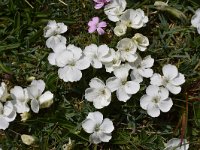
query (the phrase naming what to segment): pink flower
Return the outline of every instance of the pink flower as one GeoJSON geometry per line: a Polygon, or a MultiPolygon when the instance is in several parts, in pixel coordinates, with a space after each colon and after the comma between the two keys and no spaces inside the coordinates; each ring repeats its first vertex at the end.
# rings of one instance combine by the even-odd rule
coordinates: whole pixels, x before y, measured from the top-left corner
{"type": "Polygon", "coordinates": [[[111,1],[109,0],[93,0],[95,3],[95,9],[99,9],[103,7],[105,5],[111,1]]]}
{"type": "Polygon", "coordinates": [[[102,29],[107,26],[107,23],[103,21],[100,22],[99,17],[93,17],[91,21],[88,22],[88,26],[89,26],[88,32],[91,33],[95,32],[97,29],[98,34],[101,35],[105,33],[106,32],[102,29]]]}

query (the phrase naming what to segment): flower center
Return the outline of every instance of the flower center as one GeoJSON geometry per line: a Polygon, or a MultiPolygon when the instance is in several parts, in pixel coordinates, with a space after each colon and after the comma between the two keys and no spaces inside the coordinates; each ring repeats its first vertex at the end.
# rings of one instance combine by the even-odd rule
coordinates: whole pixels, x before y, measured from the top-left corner
{"type": "Polygon", "coordinates": [[[3,105],[0,101],[0,117],[3,113],[3,105]]]}
{"type": "Polygon", "coordinates": [[[100,125],[98,123],[95,127],[94,131],[97,132],[100,130],[100,125]]]}
{"type": "Polygon", "coordinates": [[[127,82],[127,80],[122,80],[121,84],[122,82],[122,85],[125,85],[127,82]]]}
{"type": "Polygon", "coordinates": [[[125,48],[125,51],[129,52],[130,50],[130,48],[125,48]]]}
{"type": "Polygon", "coordinates": [[[157,96],[153,98],[152,101],[153,102],[157,104],[158,102],[159,104],[160,99],[161,98],[157,96]]]}
{"type": "Polygon", "coordinates": [[[164,77],[162,83],[165,87],[169,82],[170,80],[168,78],[164,77]]]}
{"type": "Polygon", "coordinates": [[[107,94],[106,93],[105,89],[103,89],[99,92],[103,95],[107,94]]]}
{"type": "Polygon", "coordinates": [[[76,62],[75,64],[75,61],[72,61],[68,64],[71,66],[75,66],[76,62]]]}

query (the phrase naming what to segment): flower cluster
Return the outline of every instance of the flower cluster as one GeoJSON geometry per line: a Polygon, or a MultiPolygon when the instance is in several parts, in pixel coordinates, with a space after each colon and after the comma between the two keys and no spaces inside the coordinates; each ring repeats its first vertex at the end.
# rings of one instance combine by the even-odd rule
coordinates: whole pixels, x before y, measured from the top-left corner
{"type": "Polygon", "coordinates": [[[21,86],[15,86],[14,88],[10,89],[10,95],[8,92],[7,85],[3,82],[1,83],[0,92],[0,129],[6,130],[5,129],[9,127],[9,122],[13,121],[16,117],[17,113],[21,114],[22,118],[22,122],[29,118],[27,113],[30,111],[30,107],[33,112],[38,113],[40,108],[48,108],[53,102],[53,94],[49,91],[44,92],[45,86],[45,84],[43,80],[33,80],[30,85],[26,88],[22,88],[21,86]],[[11,100],[6,100],[9,99],[11,100]]]}
{"type": "Polygon", "coordinates": [[[145,26],[148,21],[148,17],[146,16],[145,15],[143,10],[139,8],[140,9],[133,10],[135,9],[127,9],[126,11],[126,7],[127,3],[126,0],[112,0],[110,3],[105,6],[104,11],[110,21],[116,22],[116,26],[114,29],[114,31],[115,35],[120,36],[124,35],[126,33],[127,27],[130,27],[134,29],[138,29],[144,26],[145,26]]]}
{"type": "MultiPolygon", "coordinates": [[[[109,105],[112,100],[112,92],[116,92],[116,96],[119,101],[126,102],[135,94],[139,91],[144,78],[150,78],[150,84],[146,89],[146,94],[141,97],[140,102],[141,109],[147,110],[147,114],[153,117],[157,117],[160,115],[160,111],[167,112],[171,109],[173,102],[169,95],[170,93],[177,94],[181,91],[181,85],[185,82],[185,78],[183,74],[179,73],[177,67],[170,64],[164,65],[162,69],[163,75],[154,72],[152,68],[154,64],[154,59],[149,55],[143,58],[141,57],[140,53],[144,53],[149,45],[149,41],[148,38],[140,33],[136,33],[133,37],[129,38],[127,37],[120,40],[114,49],[105,44],[97,45],[92,43],[84,48],[83,50],[75,45],[70,44],[66,47],[66,39],[58,34],[65,33],[62,31],[67,31],[67,26],[62,23],[57,23],[54,21],[50,21],[44,31],[44,35],[48,33],[54,33],[49,36],[45,36],[50,38],[55,35],[61,37],[61,40],[58,40],[53,37],[54,40],[46,42],[47,46],[53,50],[53,52],[49,54],[48,59],[50,64],[59,67],[58,72],[59,78],[66,82],[74,82],[79,81],[82,77],[82,73],[81,71],[91,67],[98,69],[105,67],[106,72],[114,74],[105,81],[105,82],[96,77],[92,78],[89,84],[89,88],[85,89],[85,99],[93,104],[96,109],[101,109],[109,105]],[[52,22],[57,27],[52,27],[52,22]],[[58,26],[61,28],[58,33],[58,26]]],[[[148,18],[141,9],[126,9],[126,0],[114,0],[110,1],[95,1],[95,8],[100,8],[104,6],[104,11],[110,21],[117,22],[114,31],[117,36],[125,35],[128,26],[136,29],[138,29],[144,26],[148,22],[148,18]]],[[[87,117],[82,123],[82,127],[86,132],[91,134],[90,137],[90,142],[97,144],[101,142],[107,142],[112,138],[111,133],[114,129],[112,121],[107,118],[103,120],[103,115],[98,111],[96,112],[90,112],[87,117]]],[[[96,31],[101,35],[105,32],[102,28],[106,26],[106,22],[100,22],[99,17],[95,17],[88,23],[89,29],[88,28],[89,33],[92,33],[96,31]]]]}

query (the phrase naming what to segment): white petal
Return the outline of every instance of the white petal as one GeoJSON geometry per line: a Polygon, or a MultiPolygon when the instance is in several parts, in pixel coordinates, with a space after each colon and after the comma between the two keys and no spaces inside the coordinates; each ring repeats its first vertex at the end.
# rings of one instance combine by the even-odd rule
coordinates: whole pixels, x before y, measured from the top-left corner
{"type": "Polygon", "coordinates": [[[83,129],[88,133],[93,133],[95,129],[96,125],[96,124],[93,120],[89,119],[87,119],[83,121],[82,124],[83,129]]]}
{"type": "Polygon", "coordinates": [[[58,43],[58,45],[57,43],[53,49],[54,52],[56,53],[60,53],[66,50],[66,45],[63,43],[58,43]]]}
{"type": "Polygon", "coordinates": [[[152,97],[147,95],[143,95],[140,100],[140,106],[145,110],[147,110],[147,107],[152,100],[152,97]]]}
{"type": "Polygon", "coordinates": [[[97,132],[93,132],[95,133],[91,134],[89,138],[90,142],[94,143],[95,144],[101,143],[101,141],[99,137],[99,134],[97,132]]]}
{"type": "Polygon", "coordinates": [[[30,98],[30,99],[34,99],[40,96],[40,93],[38,87],[36,85],[32,85],[29,87],[27,87],[28,94],[30,98]]]}
{"type": "Polygon", "coordinates": [[[176,66],[169,64],[168,65],[164,65],[162,69],[163,75],[167,78],[172,80],[173,79],[178,75],[178,70],[176,66]]]}
{"type": "Polygon", "coordinates": [[[185,82],[185,78],[183,74],[179,73],[177,77],[172,80],[171,81],[172,84],[178,86],[184,83],[185,82]]]}
{"type": "Polygon", "coordinates": [[[67,74],[68,67],[63,67],[65,68],[59,68],[58,70],[58,74],[59,78],[64,80],[64,82],[68,82],[69,80],[67,74]]]}
{"type": "Polygon", "coordinates": [[[122,79],[126,79],[128,76],[129,69],[123,66],[120,67],[115,69],[114,71],[114,75],[118,78],[122,79]]]}
{"type": "Polygon", "coordinates": [[[127,54],[125,57],[125,58],[128,62],[132,62],[137,61],[135,60],[139,57],[138,56],[137,54],[127,54]]]}
{"type": "Polygon", "coordinates": [[[180,86],[176,86],[170,83],[169,82],[166,86],[166,87],[171,93],[175,94],[179,94],[181,91],[181,87],[180,86]]]}
{"type": "Polygon", "coordinates": [[[69,44],[67,47],[67,51],[74,53],[73,54],[73,58],[76,60],[80,59],[82,55],[82,51],[81,48],[77,47],[72,44],[69,44]]]}
{"type": "Polygon", "coordinates": [[[33,112],[38,113],[39,111],[39,103],[36,99],[32,99],[31,102],[31,108],[33,112]]]}
{"type": "Polygon", "coordinates": [[[150,103],[147,107],[147,113],[152,117],[158,117],[160,114],[160,110],[158,106],[157,105],[157,104],[150,103]]]}
{"type": "Polygon", "coordinates": [[[99,60],[95,58],[95,59],[92,60],[91,63],[92,66],[97,69],[102,68],[102,62],[99,60]]]}
{"type": "Polygon", "coordinates": [[[92,80],[91,78],[90,84],[89,82],[90,87],[95,88],[104,88],[105,86],[104,82],[97,78],[93,78],[92,80]]]}
{"type": "Polygon", "coordinates": [[[66,44],[66,38],[65,37],[60,35],[55,35],[57,36],[52,36],[47,39],[46,44],[47,47],[50,48],[54,49],[54,47],[58,44],[66,44]]]}
{"type": "Polygon", "coordinates": [[[96,109],[100,109],[104,107],[109,105],[111,101],[111,93],[109,89],[105,89],[104,92],[106,94],[100,94],[102,95],[98,94],[98,96],[94,99],[93,100],[93,104],[96,109]]]}
{"type": "Polygon", "coordinates": [[[78,68],[80,70],[84,70],[88,68],[89,68],[90,64],[90,62],[88,58],[86,57],[84,57],[82,58],[76,62],[76,68],[78,68]]]}
{"type": "Polygon", "coordinates": [[[126,82],[125,86],[124,86],[126,93],[130,94],[134,94],[138,92],[140,88],[140,84],[137,82],[133,81],[130,81],[126,82]]]}
{"type": "Polygon", "coordinates": [[[109,47],[105,44],[101,45],[98,47],[97,53],[99,58],[100,58],[108,54],[109,52],[109,47]]]}
{"type": "Polygon", "coordinates": [[[112,92],[117,90],[121,85],[121,80],[115,77],[111,77],[106,80],[106,85],[111,91],[112,92]]]}
{"type": "Polygon", "coordinates": [[[6,130],[4,129],[8,128],[9,124],[5,119],[4,117],[0,116],[0,129],[6,130]]]}
{"type": "Polygon", "coordinates": [[[167,99],[169,96],[169,92],[166,88],[162,87],[160,87],[159,96],[160,94],[160,99],[163,100],[167,99]]]}
{"type": "Polygon", "coordinates": [[[14,108],[13,104],[9,101],[8,101],[4,104],[4,108],[3,113],[5,116],[9,116],[14,110],[14,108]]]}
{"type": "Polygon", "coordinates": [[[111,97],[107,99],[103,97],[99,97],[101,96],[97,97],[97,98],[93,100],[93,104],[96,109],[102,109],[104,107],[109,105],[111,101],[111,97]]]}
{"type": "Polygon", "coordinates": [[[57,34],[65,33],[68,29],[68,27],[63,23],[57,23],[57,27],[56,30],[57,34]]]}
{"type": "Polygon", "coordinates": [[[103,116],[102,113],[101,113],[98,111],[94,112],[90,112],[87,117],[87,119],[90,119],[94,121],[96,123],[94,124],[99,124],[100,125],[101,124],[103,120],[103,116]]]}
{"type": "Polygon", "coordinates": [[[168,98],[164,100],[161,100],[159,104],[158,105],[158,106],[162,112],[168,112],[171,108],[173,104],[172,100],[170,99],[172,98],[168,98]]]}
{"type": "Polygon", "coordinates": [[[138,69],[139,74],[144,77],[146,78],[150,78],[153,74],[153,70],[151,69],[147,69],[142,68],[138,69]]]}
{"type": "Polygon", "coordinates": [[[102,123],[100,127],[100,130],[105,133],[111,133],[114,129],[113,123],[110,119],[106,118],[105,118],[102,123]]]}
{"type": "Polygon", "coordinates": [[[141,65],[143,68],[148,68],[152,67],[154,63],[154,59],[150,57],[152,56],[149,55],[147,56],[142,60],[141,65]]]}
{"type": "Polygon", "coordinates": [[[63,67],[69,63],[73,58],[73,53],[69,51],[62,51],[64,52],[60,53],[59,54],[56,58],[56,65],[59,67],[63,67]]]}
{"type": "Polygon", "coordinates": [[[40,96],[38,100],[39,100],[39,104],[41,105],[41,108],[45,108],[45,106],[46,105],[48,104],[49,105],[47,106],[46,107],[49,107],[50,104],[52,104],[53,96],[53,95],[50,91],[46,91],[45,93],[40,96]]]}
{"type": "Polygon", "coordinates": [[[15,120],[16,116],[17,115],[15,110],[13,110],[9,115],[4,117],[6,120],[6,121],[10,122],[14,120],[15,120]]]}
{"type": "Polygon", "coordinates": [[[86,46],[84,50],[83,51],[83,52],[87,58],[88,57],[91,61],[97,54],[97,50],[98,48],[96,44],[91,44],[88,46],[86,46]]]}
{"type": "Polygon", "coordinates": [[[38,88],[40,95],[41,95],[45,88],[45,82],[42,80],[34,80],[31,82],[31,86],[34,85],[38,88]]]}
{"type": "Polygon", "coordinates": [[[93,102],[95,99],[96,98],[98,97],[98,91],[96,89],[92,88],[87,88],[85,91],[85,99],[88,101],[93,102]]]}
{"type": "Polygon", "coordinates": [[[99,135],[100,140],[103,142],[109,142],[112,137],[111,134],[102,133],[102,131],[99,135]]]}
{"type": "Polygon", "coordinates": [[[15,108],[17,113],[22,113],[31,111],[30,110],[30,109],[27,103],[28,102],[22,102],[15,100],[13,100],[11,101],[15,108]]]}
{"type": "Polygon", "coordinates": [[[16,86],[10,90],[11,96],[13,99],[23,101],[25,99],[24,95],[24,91],[22,87],[18,86],[16,86]]]}
{"type": "Polygon", "coordinates": [[[153,97],[158,96],[160,88],[157,86],[153,85],[149,85],[146,89],[146,91],[147,95],[148,95],[153,97]]]}
{"type": "Polygon", "coordinates": [[[133,81],[137,81],[135,82],[141,83],[143,80],[143,78],[139,73],[137,69],[133,69],[131,73],[130,74],[132,82],[133,81]]]}
{"type": "Polygon", "coordinates": [[[66,71],[64,75],[65,76],[67,77],[63,77],[65,78],[63,80],[66,81],[64,80],[66,78],[67,79],[69,80],[67,81],[74,82],[79,81],[80,80],[82,76],[82,72],[76,68],[75,67],[71,67],[65,66],[67,67],[62,68],[66,71]]]}
{"type": "Polygon", "coordinates": [[[48,60],[51,65],[56,65],[56,59],[59,53],[50,53],[48,56],[48,60]]]}
{"type": "Polygon", "coordinates": [[[161,86],[163,81],[163,80],[160,74],[156,73],[154,73],[150,79],[152,81],[150,83],[153,85],[161,86]]]}
{"type": "Polygon", "coordinates": [[[121,101],[125,102],[130,99],[131,95],[130,95],[125,92],[124,88],[119,88],[116,93],[118,100],[121,101]]]}

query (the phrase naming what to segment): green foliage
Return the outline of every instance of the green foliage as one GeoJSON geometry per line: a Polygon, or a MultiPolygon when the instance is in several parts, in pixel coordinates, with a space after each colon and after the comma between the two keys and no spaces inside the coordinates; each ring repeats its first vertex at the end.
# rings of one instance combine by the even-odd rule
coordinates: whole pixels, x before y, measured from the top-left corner
{"type": "Polygon", "coordinates": [[[153,6],[154,1],[147,0],[142,2],[138,0],[128,0],[128,8],[141,8],[146,12],[149,17],[149,21],[146,27],[138,30],[130,30],[125,37],[132,37],[137,31],[148,37],[150,41],[150,45],[147,51],[144,55],[149,54],[155,59],[155,65],[153,69],[159,73],[164,64],[169,63],[176,65],[181,73],[184,73],[186,77],[186,82],[181,93],[176,96],[170,95],[174,101],[174,106],[170,112],[161,114],[159,118],[151,118],[139,107],[139,99],[144,93],[145,86],[149,84],[149,80],[145,80],[139,93],[135,95],[126,103],[119,102],[113,95],[111,104],[100,111],[107,117],[113,120],[115,128],[112,140],[108,143],[102,143],[97,146],[89,143],[89,135],[84,132],[81,127],[81,123],[90,111],[96,111],[91,103],[86,102],[83,98],[85,90],[88,86],[90,79],[96,76],[104,80],[110,75],[101,70],[96,70],[90,69],[83,71],[83,76],[82,80],[76,83],[65,83],[58,78],[56,67],[52,66],[48,63],[47,56],[51,50],[45,47],[45,39],[43,36],[43,29],[49,20],[54,20],[63,22],[70,28],[65,35],[67,39],[67,44],[71,43],[82,48],[92,43],[101,44],[105,43],[114,48],[121,37],[116,37],[112,31],[115,23],[109,22],[105,35],[89,34],[87,31],[87,22],[94,16],[98,16],[102,19],[108,21],[102,10],[95,10],[91,0],[62,0],[68,5],[65,5],[58,0],[36,0],[32,1],[28,0],[0,0],[0,76],[2,80],[9,84],[9,89],[15,85],[26,86],[29,84],[28,78],[33,76],[39,79],[43,79],[47,85],[47,89],[54,93],[54,103],[51,108],[40,110],[39,114],[31,114],[31,118],[25,123],[21,122],[19,116],[10,126],[6,131],[0,131],[0,145],[5,149],[61,149],[63,144],[68,143],[68,139],[71,138],[74,149],[83,149],[87,150],[92,149],[150,150],[162,150],[165,142],[173,137],[180,137],[181,133],[181,124],[177,125],[181,120],[182,114],[186,111],[188,115],[187,124],[187,128],[185,135],[190,142],[190,150],[197,149],[200,147],[200,88],[200,38],[195,29],[190,26],[190,20],[194,10],[199,7],[198,0],[191,0],[183,1],[175,0],[168,2],[171,7],[181,12],[186,16],[187,20],[182,20],[167,11],[162,11],[156,10],[153,6]],[[28,148],[22,142],[20,138],[21,134],[35,135],[38,139],[37,143],[28,148]],[[185,107],[188,100],[188,109],[185,107]]]}

